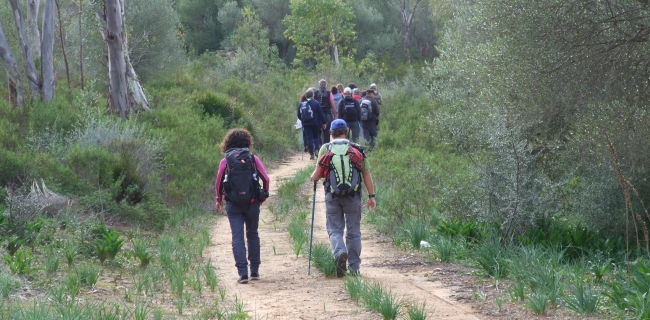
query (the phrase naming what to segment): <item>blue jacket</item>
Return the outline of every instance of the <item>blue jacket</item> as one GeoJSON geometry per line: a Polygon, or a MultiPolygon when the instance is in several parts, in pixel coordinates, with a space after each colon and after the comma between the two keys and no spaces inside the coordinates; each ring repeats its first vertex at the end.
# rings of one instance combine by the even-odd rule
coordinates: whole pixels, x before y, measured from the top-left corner
{"type": "Polygon", "coordinates": [[[309,99],[308,102],[314,114],[313,119],[309,120],[303,120],[300,111],[300,104],[298,105],[297,112],[297,116],[301,121],[303,126],[322,126],[323,124],[327,124],[327,120],[320,104],[320,103],[313,99],[309,99]]]}

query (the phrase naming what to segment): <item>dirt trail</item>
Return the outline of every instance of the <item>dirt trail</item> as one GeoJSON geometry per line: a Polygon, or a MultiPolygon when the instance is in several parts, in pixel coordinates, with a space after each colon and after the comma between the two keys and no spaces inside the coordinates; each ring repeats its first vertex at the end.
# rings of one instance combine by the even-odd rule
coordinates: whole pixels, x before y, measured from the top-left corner
{"type": "MultiPolygon", "coordinates": [[[[311,276],[307,276],[308,260],[302,256],[296,258],[286,229],[286,222],[279,224],[274,221],[272,214],[264,204],[261,213],[259,230],[261,241],[262,264],[260,268],[261,280],[250,282],[244,285],[236,284],[237,274],[231,249],[231,235],[226,217],[220,218],[212,231],[212,244],[207,252],[217,267],[221,282],[226,288],[229,295],[236,295],[242,298],[246,305],[246,309],[256,319],[376,319],[381,317],[377,314],[368,311],[361,305],[356,305],[349,297],[343,288],[341,279],[326,278],[314,267],[311,276]]],[[[397,295],[420,302],[426,301],[428,307],[435,310],[430,319],[478,319],[475,312],[469,307],[451,299],[453,292],[438,281],[430,281],[431,276],[426,276],[420,267],[417,272],[408,272],[409,268],[395,268],[403,254],[398,253],[389,242],[374,233],[368,225],[362,225],[363,243],[361,272],[364,279],[380,281],[397,295]]],[[[275,195],[275,188],[299,170],[308,166],[310,162],[306,156],[304,160],[298,155],[290,158],[271,173],[271,195],[275,195]]],[[[324,194],[320,185],[317,194],[314,233],[314,242],[328,242],[325,222],[324,194]]],[[[436,273],[431,269],[430,274],[436,273]]]]}

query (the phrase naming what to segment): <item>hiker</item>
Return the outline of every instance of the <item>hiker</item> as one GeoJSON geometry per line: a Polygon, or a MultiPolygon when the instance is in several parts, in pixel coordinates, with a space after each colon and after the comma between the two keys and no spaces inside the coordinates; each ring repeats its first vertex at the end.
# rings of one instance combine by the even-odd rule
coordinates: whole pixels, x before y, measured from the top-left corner
{"type": "Polygon", "coordinates": [[[309,154],[310,152],[310,160],[314,160],[314,152],[320,148],[321,144],[321,128],[326,128],[326,118],[321,107],[320,103],[313,99],[314,95],[314,90],[311,88],[305,92],[305,100],[298,105],[297,113],[298,119],[301,119],[309,154]]]}
{"type": "MultiPolygon", "coordinates": [[[[339,93],[342,94],[343,94],[344,89],[343,85],[339,83],[339,84],[336,85],[337,88],[339,93]]],[[[335,105],[338,106],[338,104],[335,105]]]]}
{"type": "Polygon", "coordinates": [[[343,119],[347,123],[347,127],[350,128],[352,139],[353,142],[357,143],[359,138],[359,134],[360,126],[359,128],[360,112],[360,102],[352,97],[352,91],[348,86],[344,90],[344,99],[339,103],[338,108],[339,119],[343,119]]]}
{"type": "Polygon", "coordinates": [[[369,143],[369,149],[370,153],[374,148],[376,143],[376,138],[378,133],[377,129],[380,113],[380,109],[378,104],[375,98],[374,90],[368,89],[366,92],[366,96],[361,100],[360,104],[361,112],[360,121],[364,140],[369,143]]]}
{"type": "MultiPolygon", "coordinates": [[[[304,126],[302,126],[302,121],[301,123],[302,139],[304,151],[305,153],[309,153],[308,148],[305,130],[304,131],[304,126]]],[[[301,102],[306,100],[304,91],[299,100],[301,102]]]]}
{"type": "Polygon", "coordinates": [[[367,205],[370,210],[375,210],[376,204],[373,182],[369,169],[368,161],[363,153],[363,148],[345,139],[349,130],[344,120],[339,119],[332,121],[331,130],[332,141],[322,146],[318,154],[319,158],[318,165],[310,177],[314,182],[324,178],[326,213],[326,227],[330,241],[331,250],[337,264],[337,277],[343,277],[349,261],[350,272],[354,275],[360,275],[361,234],[360,227],[362,203],[362,192],[361,181],[365,184],[368,195],[367,205]],[[334,156],[342,161],[333,161],[334,156]],[[346,231],[344,243],[343,236],[344,228],[346,231]],[[347,179],[346,172],[352,177],[347,179]],[[349,167],[353,170],[345,170],[349,167]]]}
{"type": "Polygon", "coordinates": [[[352,89],[352,97],[358,101],[362,100],[361,99],[361,92],[359,88],[356,88],[352,89]]]}
{"type": "Polygon", "coordinates": [[[377,91],[377,87],[375,83],[372,83],[369,88],[375,92],[375,99],[379,105],[381,105],[383,101],[383,98],[381,94],[377,91]]]}
{"type": "MultiPolygon", "coordinates": [[[[337,107],[341,100],[343,100],[343,89],[339,90],[338,87],[339,86],[332,86],[331,88],[331,92],[334,100],[334,104],[335,108],[332,110],[337,110],[337,107]]],[[[338,113],[335,117],[335,119],[338,118],[338,113]]],[[[328,133],[329,135],[329,130],[328,133]]]]}
{"type": "Polygon", "coordinates": [[[356,84],[352,83],[351,83],[346,87],[348,87],[353,90],[353,89],[358,88],[356,84]]]}
{"type": "Polygon", "coordinates": [[[244,129],[232,129],[226,134],[220,146],[224,156],[220,163],[215,183],[216,197],[216,210],[220,213],[224,213],[224,203],[232,234],[232,250],[239,277],[237,282],[244,284],[251,280],[259,280],[260,250],[260,240],[258,232],[260,209],[260,204],[268,198],[269,192],[270,180],[260,159],[250,153],[254,141],[250,133],[244,129]],[[258,180],[262,180],[263,186],[261,189],[258,180]],[[245,228],[246,242],[244,238],[244,226],[245,228]],[[248,260],[246,244],[248,244],[248,260]],[[249,263],[250,265],[250,279],[249,276],[249,263]]]}
{"type": "Polygon", "coordinates": [[[326,126],[322,133],[322,143],[326,143],[330,141],[329,132],[329,127],[332,120],[336,118],[337,114],[332,93],[326,89],[327,82],[323,78],[319,82],[319,88],[314,93],[314,100],[318,101],[320,104],[326,119],[326,126]]]}

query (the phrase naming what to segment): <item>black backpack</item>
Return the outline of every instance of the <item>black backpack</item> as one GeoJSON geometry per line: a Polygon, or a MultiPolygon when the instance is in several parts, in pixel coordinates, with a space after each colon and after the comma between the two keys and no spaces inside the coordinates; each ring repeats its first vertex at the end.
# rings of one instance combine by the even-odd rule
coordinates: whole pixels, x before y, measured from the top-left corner
{"type": "Polygon", "coordinates": [[[299,109],[300,107],[301,120],[303,123],[313,119],[314,117],[314,113],[308,101],[301,102],[299,109]]]}
{"type": "Polygon", "coordinates": [[[348,122],[351,122],[358,121],[358,115],[355,100],[343,100],[342,103],[344,104],[343,113],[343,119],[348,122]]]}
{"type": "Polygon", "coordinates": [[[323,111],[330,111],[331,109],[331,105],[329,97],[330,97],[330,92],[324,88],[318,88],[320,89],[314,90],[314,100],[318,101],[323,109],[323,111]]]}
{"type": "Polygon", "coordinates": [[[248,148],[233,148],[226,151],[225,158],[227,163],[223,181],[224,191],[224,197],[226,201],[236,205],[247,205],[257,199],[260,186],[257,176],[257,170],[254,158],[250,153],[248,148]]]}

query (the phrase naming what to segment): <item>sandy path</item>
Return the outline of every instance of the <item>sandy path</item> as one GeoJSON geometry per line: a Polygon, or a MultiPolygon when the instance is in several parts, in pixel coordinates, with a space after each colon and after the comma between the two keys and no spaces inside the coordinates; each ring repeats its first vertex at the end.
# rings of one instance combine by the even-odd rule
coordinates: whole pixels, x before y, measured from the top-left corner
{"type": "MultiPolygon", "coordinates": [[[[264,204],[261,213],[259,232],[260,231],[262,263],[260,270],[261,280],[244,285],[236,284],[237,274],[231,249],[231,237],[227,217],[220,218],[212,231],[212,244],[207,252],[217,266],[222,285],[226,286],[229,295],[236,295],[242,298],[246,305],[246,309],[255,319],[376,319],[381,318],[378,314],[367,311],[361,306],[350,300],[342,285],[342,280],[326,278],[316,269],[312,267],[312,276],[307,276],[307,258],[302,256],[296,259],[286,228],[286,222],[280,224],[274,221],[272,214],[264,204]]],[[[396,294],[420,302],[425,300],[428,307],[434,309],[431,319],[478,319],[469,306],[463,305],[449,298],[454,293],[437,281],[430,281],[421,273],[407,273],[394,268],[382,267],[388,262],[394,262],[400,255],[390,244],[373,235],[372,229],[365,225],[361,228],[363,233],[363,246],[361,272],[364,279],[379,280],[396,294]]],[[[301,161],[301,156],[297,155],[290,158],[270,174],[272,182],[271,195],[275,195],[275,189],[282,181],[291,177],[299,170],[309,165],[307,158],[301,161]]],[[[325,229],[325,212],[322,188],[319,186],[316,202],[316,213],[314,231],[314,242],[328,242],[325,229]]]]}

